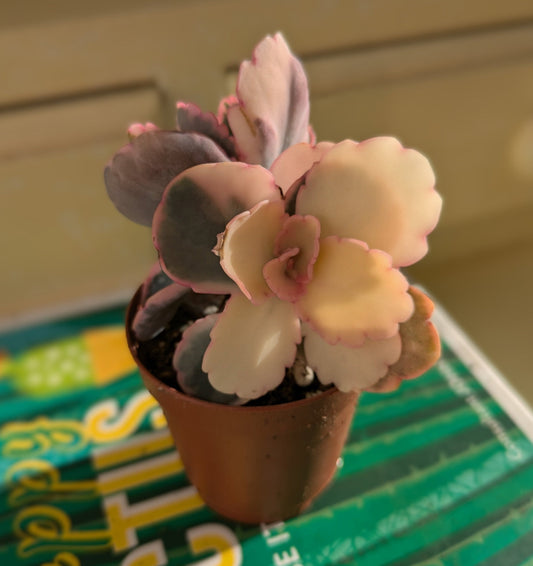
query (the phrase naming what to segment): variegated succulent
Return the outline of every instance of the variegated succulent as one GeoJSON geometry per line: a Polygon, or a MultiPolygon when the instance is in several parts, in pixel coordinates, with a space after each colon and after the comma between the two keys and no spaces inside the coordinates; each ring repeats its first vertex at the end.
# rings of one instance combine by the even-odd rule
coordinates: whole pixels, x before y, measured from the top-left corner
{"type": "Polygon", "coordinates": [[[151,124],[130,127],[131,143],[118,151],[104,172],[109,195],[119,210],[134,221],[151,226],[160,261],[145,283],[134,327],[140,341],[150,338],[167,325],[188,292],[229,296],[220,312],[206,312],[184,331],[173,358],[179,384],[186,393],[219,402],[238,403],[259,397],[280,384],[300,351],[322,384],[333,384],[342,391],[359,390],[387,391],[396,388],[402,379],[418,376],[437,360],[440,340],[430,320],[432,302],[420,291],[412,287],[399,269],[419,261],[427,252],[427,237],[438,221],[442,201],[435,189],[435,178],[428,160],[415,150],[404,148],[395,138],[379,137],[364,141],[316,142],[309,124],[308,86],[304,71],[279,33],[260,42],[251,59],[240,66],[236,95],[222,100],[217,117],[190,104],[177,103],[178,126],[176,131],[161,131],[151,124]]]}

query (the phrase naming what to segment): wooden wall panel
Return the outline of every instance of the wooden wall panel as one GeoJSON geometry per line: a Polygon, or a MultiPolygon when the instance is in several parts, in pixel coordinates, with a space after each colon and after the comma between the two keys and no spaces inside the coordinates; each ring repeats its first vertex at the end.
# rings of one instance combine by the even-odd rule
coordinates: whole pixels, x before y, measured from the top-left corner
{"type": "MultiPolygon", "coordinates": [[[[530,149],[533,142],[533,3],[529,0],[303,0],[256,2],[241,0],[96,0],[90,3],[30,0],[1,6],[0,29],[0,237],[4,269],[0,274],[0,328],[50,314],[69,311],[127,296],[154,259],[149,233],[118,215],[105,195],[101,171],[112,153],[126,141],[125,130],[131,122],[151,120],[165,127],[173,127],[175,100],[191,100],[212,111],[234,82],[236,67],[263,35],[282,30],[294,51],[302,57],[311,80],[312,120],[320,138],[361,138],[393,133],[408,145],[421,148],[434,162],[445,203],[442,225],[431,239],[432,253],[412,273],[438,293],[438,297],[466,326],[494,353],[503,369],[517,375],[517,354],[533,303],[528,297],[506,298],[509,278],[530,283],[533,269],[530,244],[533,240],[533,160],[530,149]],[[481,331],[485,313],[506,313],[505,327],[481,331]],[[499,311],[490,311],[490,301],[498,301],[499,311]]],[[[517,293],[528,295],[523,285],[517,293]]]]}
{"type": "Polygon", "coordinates": [[[0,223],[0,235],[4,268],[0,277],[0,319],[15,321],[28,315],[52,307],[75,308],[76,303],[104,301],[121,293],[125,296],[140,281],[155,258],[149,231],[126,220],[116,211],[107,196],[103,181],[103,166],[116,149],[127,142],[126,132],[116,135],[135,117],[143,121],[156,119],[159,111],[159,94],[154,90],[144,90],[94,97],[62,104],[39,105],[0,116],[0,223]]]}
{"type": "MultiPolygon", "coordinates": [[[[523,176],[514,165],[513,153],[514,141],[533,114],[533,55],[526,59],[505,64],[489,64],[472,69],[423,75],[404,80],[382,82],[315,98],[313,106],[313,122],[319,137],[336,140],[352,137],[363,139],[377,135],[395,135],[407,146],[421,149],[431,160],[437,173],[438,186],[445,199],[441,223],[436,234],[438,253],[431,254],[431,261],[437,262],[451,255],[470,253],[478,246],[480,240],[463,242],[463,250],[449,246],[449,236],[468,225],[483,228],[487,246],[508,243],[524,235],[524,224],[506,222],[506,231],[500,230],[500,218],[527,208],[533,211],[533,193],[530,179],[523,176]]],[[[533,236],[530,224],[527,234],[533,236]]]]}

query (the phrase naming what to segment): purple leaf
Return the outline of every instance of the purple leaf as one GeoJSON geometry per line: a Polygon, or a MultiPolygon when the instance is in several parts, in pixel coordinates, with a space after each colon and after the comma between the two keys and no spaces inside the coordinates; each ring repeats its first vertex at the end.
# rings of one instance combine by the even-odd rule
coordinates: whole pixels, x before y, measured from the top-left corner
{"type": "Polygon", "coordinates": [[[240,105],[230,106],[227,111],[228,122],[235,139],[240,159],[249,163],[257,163],[269,168],[277,156],[290,146],[300,142],[308,142],[310,137],[309,122],[309,99],[307,79],[301,63],[291,52],[282,35],[278,33],[274,37],[268,36],[256,46],[251,61],[245,61],[241,64],[237,84],[237,97],[240,105]]]}
{"type": "Polygon", "coordinates": [[[213,113],[207,112],[202,112],[198,106],[192,103],[177,102],[177,129],[182,132],[197,133],[203,134],[217,143],[226,153],[229,157],[236,157],[234,140],[231,136],[227,125],[219,122],[217,118],[213,113]]]}
{"type": "Polygon", "coordinates": [[[228,157],[215,142],[203,135],[170,131],[152,130],[143,133],[119,150],[105,167],[104,178],[109,196],[119,211],[131,220],[150,227],[154,212],[160,201],[164,190],[171,180],[186,169],[198,164],[227,161],[228,157]]]}
{"type": "Polygon", "coordinates": [[[159,252],[163,269],[176,281],[200,293],[212,293],[227,294],[236,290],[236,285],[222,269],[219,258],[212,251],[217,244],[217,236],[225,231],[227,223],[238,214],[251,208],[260,201],[280,200],[281,196],[270,173],[261,167],[234,162],[199,165],[186,171],[171,183],[165,192],[161,204],[154,215],[153,236],[155,245],[159,252]]]}
{"type": "Polygon", "coordinates": [[[137,338],[142,341],[151,339],[161,332],[174,316],[179,306],[182,297],[189,289],[171,280],[161,269],[157,262],[152,268],[147,279],[145,280],[141,293],[141,305],[134,318],[132,325],[133,330],[137,338]]]}
{"type": "Polygon", "coordinates": [[[161,267],[157,260],[152,266],[146,278],[143,282],[141,290],[140,305],[143,306],[150,297],[159,291],[175,282],[168,277],[161,267]]]}

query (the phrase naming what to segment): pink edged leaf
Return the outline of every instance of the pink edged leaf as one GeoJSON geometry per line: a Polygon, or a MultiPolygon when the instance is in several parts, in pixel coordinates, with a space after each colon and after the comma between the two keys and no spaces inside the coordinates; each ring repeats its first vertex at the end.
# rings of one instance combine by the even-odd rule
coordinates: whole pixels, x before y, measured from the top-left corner
{"type": "Polygon", "coordinates": [[[428,370],[436,363],[440,356],[441,348],[438,332],[429,319],[433,311],[433,303],[423,292],[414,287],[410,287],[409,292],[413,298],[415,306],[415,311],[410,319],[400,325],[400,335],[402,343],[402,350],[400,358],[389,369],[388,373],[374,386],[367,390],[376,393],[387,393],[397,390],[404,379],[410,379],[418,377],[428,370]]]}
{"type": "Polygon", "coordinates": [[[205,353],[202,369],[208,373],[210,382],[216,390],[229,394],[235,394],[244,399],[255,399],[278,386],[285,376],[285,368],[291,366],[295,358],[297,345],[301,341],[300,324],[292,305],[272,297],[258,305],[254,305],[243,295],[239,293],[231,296],[211,333],[211,342],[205,353]]]}
{"type": "Polygon", "coordinates": [[[188,168],[199,164],[228,161],[228,157],[212,140],[202,135],[158,130],[147,130],[118,151],[108,163],[104,172],[105,185],[110,198],[118,210],[131,220],[143,225],[151,226],[154,213],[161,200],[165,188],[171,180],[188,168]]]}
{"type": "Polygon", "coordinates": [[[282,190],[285,195],[295,181],[303,175],[312,167],[314,163],[319,162],[321,159],[335,144],[331,142],[321,142],[314,146],[308,143],[299,143],[292,146],[287,149],[275,159],[270,168],[276,183],[282,190]]]}
{"type": "MultiPolygon", "coordinates": [[[[316,134],[312,126],[310,125],[308,126],[308,130],[309,138],[308,143],[314,146],[316,144],[316,140],[317,140],[316,134]]],[[[328,142],[322,142],[325,143],[330,143],[328,142]]]]}
{"type": "Polygon", "coordinates": [[[286,219],[281,230],[276,239],[275,251],[277,255],[288,249],[297,248],[299,252],[290,263],[289,275],[299,282],[307,283],[312,278],[313,267],[319,252],[320,225],[317,219],[312,216],[307,216],[293,215],[286,219]]]}
{"type": "Polygon", "coordinates": [[[213,314],[197,320],[184,332],[173,356],[173,366],[176,371],[178,383],[181,389],[185,394],[219,404],[241,404],[245,401],[240,399],[235,395],[229,395],[219,392],[211,386],[207,374],[202,371],[202,362],[204,354],[210,342],[210,333],[219,315],[213,314]]]}
{"type": "Polygon", "coordinates": [[[132,323],[132,328],[137,338],[142,341],[151,339],[161,332],[174,316],[178,308],[180,300],[189,289],[171,280],[161,269],[157,262],[152,267],[147,278],[143,284],[141,291],[141,303],[132,323]]]}
{"type": "Polygon", "coordinates": [[[155,261],[152,265],[145,280],[144,280],[141,288],[140,305],[142,306],[146,303],[147,299],[162,289],[173,283],[173,282],[163,271],[158,261],[155,261]]]}
{"type": "Polygon", "coordinates": [[[172,281],[169,286],[162,289],[148,299],[145,305],[138,310],[133,320],[132,327],[137,338],[142,341],[151,339],[161,332],[175,315],[180,304],[180,300],[190,289],[172,281]]]}
{"type": "Polygon", "coordinates": [[[203,112],[197,105],[190,103],[178,102],[176,106],[177,108],[177,130],[183,132],[199,133],[204,135],[216,142],[226,153],[229,157],[236,157],[234,141],[229,132],[228,126],[224,123],[220,123],[215,115],[210,112],[203,112]]]}
{"type": "Polygon", "coordinates": [[[222,239],[222,244],[219,250],[221,266],[229,277],[236,283],[248,299],[255,303],[260,303],[272,294],[263,276],[263,266],[274,257],[275,240],[282,227],[286,216],[283,201],[263,201],[254,206],[250,211],[246,211],[233,218],[228,224],[222,239]]]}
{"type": "Polygon", "coordinates": [[[154,131],[159,129],[156,125],[150,122],[146,122],[145,124],[139,123],[135,123],[129,126],[127,131],[130,141],[138,137],[142,134],[148,131],[154,131]]]}
{"type": "Polygon", "coordinates": [[[427,236],[436,225],[440,214],[442,199],[434,189],[435,177],[428,160],[415,150],[403,148],[395,138],[381,137],[358,143],[347,140],[335,145],[311,170],[306,177],[305,186],[299,190],[296,205],[296,212],[300,214],[311,214],[317,217],[321,224],[323,237],[333,235],[365,241],[372,249],[380,249],[391,255],[395,267],[410,265],[422,258],[427,252],[427,236]]]}
{"type": "Polygon", "coordinates": [[[172,182],[165,191],[162,201],[154,216],[153,237],[163,268],[170,277],[200,293],[232,293],[236,288],[235,284],[222,269],[219,259],[212,251],[217,244],[217,235],[225,231],[227,223],[238,214],[250,209],[259,202],[266,200],[281,200],[280,195],[269,172],[261,167],[234,162],[200,165],[186,171],[172,182]]]}
{"type": "Polygon", "coordinates": [[[438,332],[429,319],[433,311],[433,303],[423,292],[416,288],[411,286],[409,292],[413,299],[415,307],[413,315],[405,322],[401,324],[399,332],[402,342],[402,353],[400,358],[390,369],[388,376],[396,376],[402,379],[410,379],[420,376],[436,363],[440,356],[441,348],[438,332]]]}
{"type": "Polygon", "coordinates": [[[390,366],[398,360],[401,350],[401,342],[399,334],[383,340],[367,340],[359,347],[350,347],[340,344],[332,345],[323,340],[318,333],[313,330],[306,324],[303,329],[304,335],[304,349],[308,365],[315,371],[319,380],[324,384],[332,383],[341,391],[345,392],[362,390],[372,386],[387,374],[390,366]]]}
{"type": "Polygon", "coordinates": [[[296,215],[296,205],[298,194],[301,189],[305,183],[305,174],[295,181],[284,196],[286,212],[290,215],[296,215]]]}
{"type": "Polygon", "coordinates": [[[231,130],[229,129],[229,125],[227,115],[229,108],[240,105],[237,97],[234,93],[221,99],[218,106],[217,113],[217,119],[219,123],[227,126],[231,135],[231,130]]]}
{"type": "Polygon", "coordinates": [[[229,106],[227,112],[228,121],[236,142],[241,160],[269,167],[277,156],[287,148],[297,143],[309,141],[309,100],[307,79],[301,63],[291,52],[282,35],[278,33],[272,37],[268,36],[258,44],[253,53],[252,61],[244,61],[240,67],[237,84],[238,106],[229,106]]]}
{"type": "Polygon", "coordinates": [[[366,391],[373,393],[381,393],[381,394],[394,392],[399,388],[402,382],[402,378],[398,376],[392,375],[391,376],[390,371],[386,376],[382,378],[374,385],[366,388],[366,391]]]}
{"type": "Polygon", "coordinates": [[[304,295],[295,303],[300,316],[331,345],[340,342],[346,346],[355,347],[362,346],[367,339],[378,340],[389,338],[398,332],[399,323],[408,319],[413,311],[413,301],[407,292],[408,282],[399,271],[391,267],[390,256],[378,250],[369,250],[365,244],[355,240],[330,237],[320,240],[320,251],[314,266],[313,278],[308,284],[304,295]]]}
{"type": "Polygon", "coordinates": [[[305,290],[305,284],[294,279],[288,274],[292,271],[292,267],[288,264],[299,254],[299,248],[292,248],[287,250],[279,256],[273,259],[264,265],[263,272],[264,278],[272,292],[280,299],[284,301],[294,302],[301,297],[305,290]]]}

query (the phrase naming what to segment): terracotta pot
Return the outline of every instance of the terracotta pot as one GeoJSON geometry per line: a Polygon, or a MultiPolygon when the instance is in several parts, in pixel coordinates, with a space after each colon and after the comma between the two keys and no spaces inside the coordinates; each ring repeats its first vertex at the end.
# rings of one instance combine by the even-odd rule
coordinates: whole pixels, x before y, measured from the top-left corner
{"type": "Polygon", "coordinates": [[[136,340],[131,331],[131,321],[137,309],[140,293],[136,293],[128,309],[126,329],[130,350],[138,365],[145,385],[161,406],[188,476],[208,506],[225,517],[245,523],[270,523],[287,519],[297,515],[325,488],[336,470],[336,464],[348,434],[358,398],[356,393],[342,393],[334,388],[311,398],[279,405],[259,407],[236,407],[216,404],[190,397],[165,384],[147,370],[138,359],[136,340]]]}

